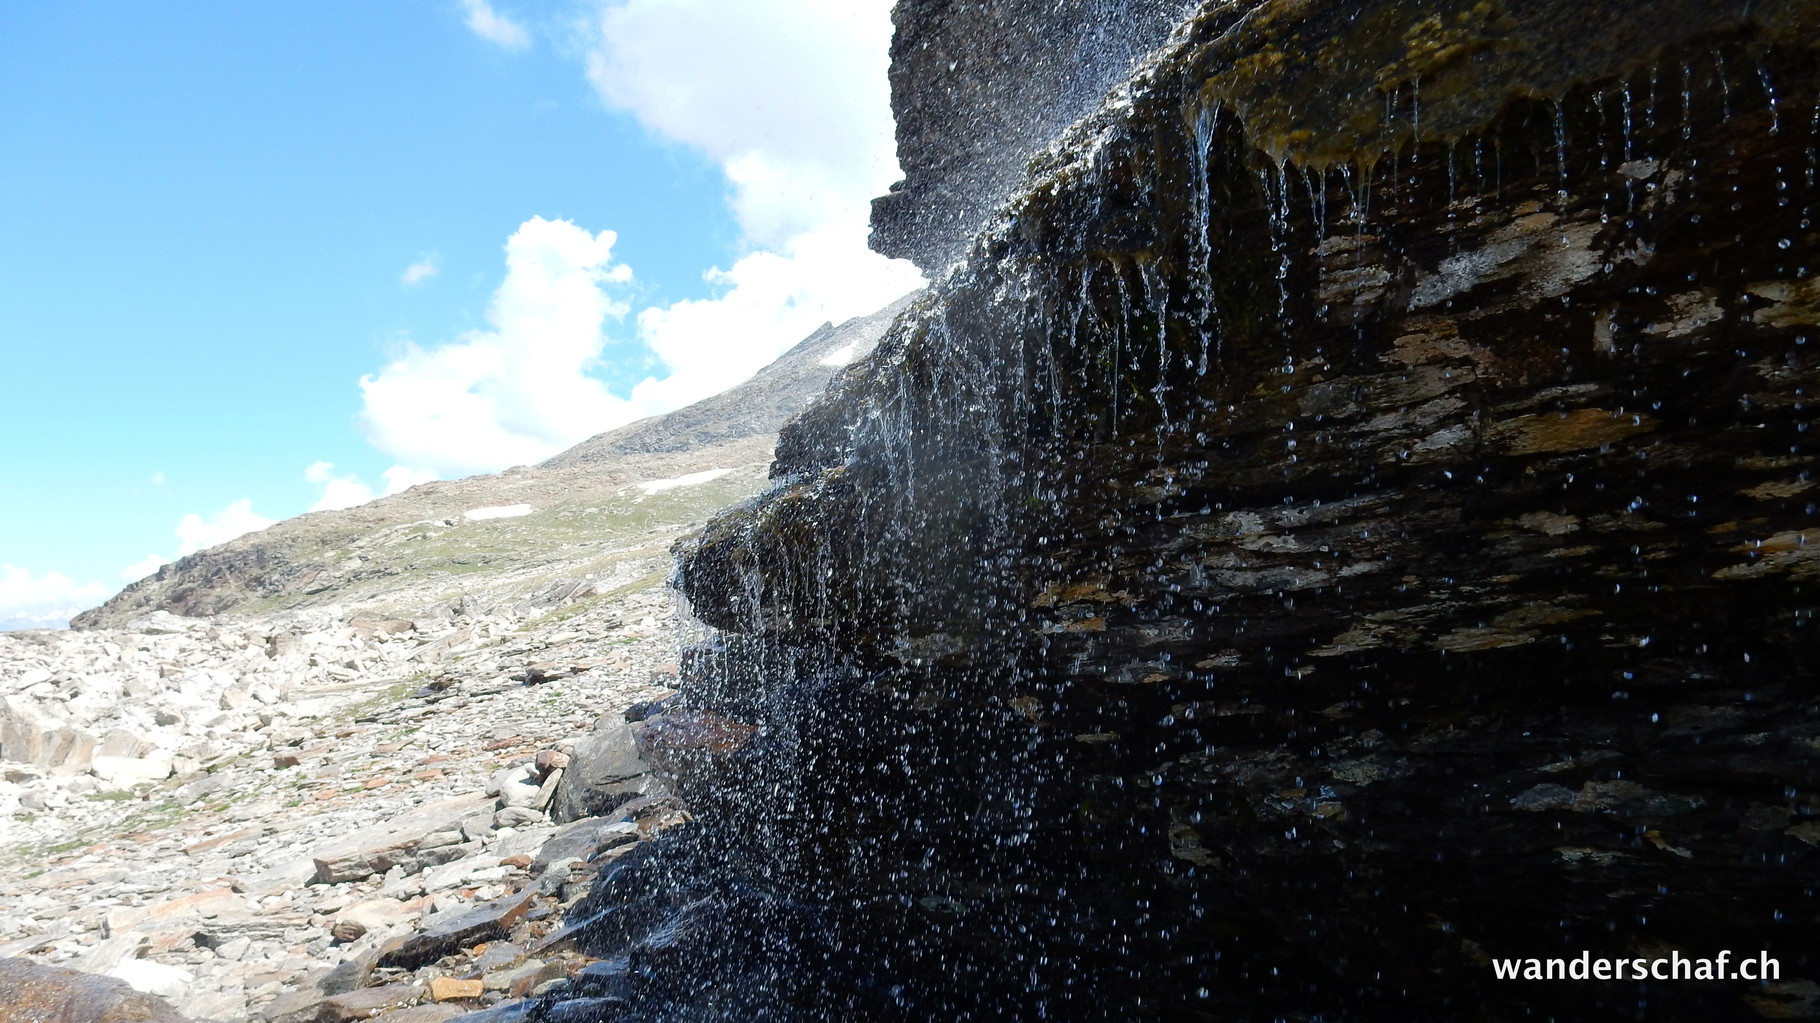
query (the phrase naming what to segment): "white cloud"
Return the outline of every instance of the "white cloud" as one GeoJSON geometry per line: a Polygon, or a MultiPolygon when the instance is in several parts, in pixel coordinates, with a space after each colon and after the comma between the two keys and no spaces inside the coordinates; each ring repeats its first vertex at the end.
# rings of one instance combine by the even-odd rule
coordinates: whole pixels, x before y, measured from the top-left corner
{"type": "Polygon", "coordinates": [[[98,604],[110,594],[109,588],[101,583],[78,584],[62,574],[52,571],[36,577],[28,570],[10,565],[0,565],[0,619],[46,627],[61,627],[74,614],[98,604]]]}
{"type": "Polygon", "coordinates": [[[221,511],[206,518],[194,513],[184,516],[176,528],[179,545],[177,553],[180,557],[229,541],[245,534],[269,527],[273,522],[252,511],[250,499],[244,498],[229,505],[221,511]]]}
{"type": "Polygon", "coordinates": [[[870,313],[925,282],[910,263],[886,259],[868,249],[870,202],[899,178],[888,79],[892,0],[606,0],[595,25],[587,73],[605,103],[631,112],[650,129],[718,160],[731,188],[730,203],[753,250],[728,269],[710,270],[706,278],[722,288],[714,298],[641,311],[638,334],[671,373],[642,382],[631,395],[643,415],[666,411],[738,384],[820,325],[870,313]]]}
{"type": "Polygon", "coordinates": [[[304,475],[305,481],[323,487],[320,497],[308,510],[312,512],[353,507],[367,503],[375,498],[372,490],[355,476],[335,476],[333,463],[319,460],[306,468],[304,475]]]}
{"type": "Polygon", "coordinates": [[[166,477],[164,472],[160,471],[155,471],[150,478],[150,483],[155,486],[163,486],[166,482],[166,477]]]}
{"type": "Polygon", "coordinates": [[[368,503],[375,498],[372,489],[353,477],[328,480],[320,497],[308,511],[334,510],[355,507],[368,503]]]}
{"type": "Polygon", "coordinates": [[[486,0],[462,0],[462,6],[466,14],[466,26],[482,38],[508,49],[526,49],[530,44],[529,34],[521,25],[494,11],[486,0]]]}
{"type": "Polygon", "coordinates": [[[862,247],[870,200],[898,178],[888,79],[892,0],[608,0],[599,13],[588,58],[588,77],[607,104],[628,111],[660,135],[698,149],[720,163],[734,189],[733,206],[752,244],[777,247],[800,232],[838,221],[858,229],[862,247]]]}
{"type": "Polygon", "coordinates": [[[609,394],[604,384],[588,375],[606,343],[605,322],[623,317],[630,308],[605,289],[630,282],[631,269],[611,260],[614,232],[591,233],[569,222],[536,217],[522,224],[506,243],[507,272],[486,313],[492,329],[467,332],[456,342],[427,351],[414,345],[377,375],[362,377],[363,419],[369,442],[407,467],[441,476],[464,475],[540,460],[600,430],[600,422],[620,417],[626,402],[609,394]]]}
{"type": "Polygon", "coordinates": [[[887,76],[891,0],[600,0],[587,40],[587,73],[605,103],[628,111],[656,134],[704,152],[722,167],[749,251],[730,266],[706,271],[713,297],[644,309],[618,339],[606,331],[630,310],[612,286],[630,281],[631,270],[610,260],[615,234],[534,216],[507,241],[507,273],[488,311],[489,328],[428,349],[412,346],[378,373],[361,379],[368,442],[399,462],[387,475],[387,494],[424,479],[493,471],[541,460],[603,430],[686,405],[739,383],[823,324],[873,312],[924,282],[912,264],[875,255],[868,247],[870,201],[898,178],[887,76]],[[613,394],[593,373],[609,343],[639,341],[621,351],[656,363],[655,372],[624,394],[613,394]]]}
{"type": "Polygon", "coordinates": [[[737,385],[826,322],[837,322],[875,311],[920,285],[921,278],[910,264],[855,250],[839,226],[799,234],[777,252],[759,251],[742,258],[728,271],[710,271],[709,279],[725,287],[717,297],[643,310],[638,317],[639,336],[672,372],[666,378],[646,380],[633,389],[633,401],[648,414],[675,408],[737,385]]]}
{"type": "Polygon", "coordinates": [[[436,257],[431,256],[420,260],[407,267],[400,275],[401,283],[408,287],[416,285],[427,279],[435,276],[441,271],[436,257]]]}
{"type": "Polygon", "coordinates": [[[136,582],[151,575],[168,562],[167,558],[154,554],[122,570],[119,574],[119,578],[128,583],[136,582]]]}
{"type": "Polygon", "coordinates": [[[433,481],[438,478],[434,472],[401,465],[395,465],[382,472],[384,483],[384,495],[389,496],[402,492],[416,485],[433,481]]]}

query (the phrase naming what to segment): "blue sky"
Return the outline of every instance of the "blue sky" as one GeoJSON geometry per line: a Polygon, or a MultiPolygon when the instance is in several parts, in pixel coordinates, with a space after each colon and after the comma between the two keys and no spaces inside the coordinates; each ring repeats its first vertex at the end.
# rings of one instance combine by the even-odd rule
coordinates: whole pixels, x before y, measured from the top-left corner
{"type": "Polygon", "coordinates": [[[7,472],[0,502],[0,618],[52,621],[119,588],[130,574],[258,524],[408,485],[536,460],[608,427],[701,398],[740,380],[823,321],[868,312],[918,283],[912,269],[865,252],[865,202],[896,178],[885,77],[889,0],[597,0],[561,5],[455,0],[389,0],[385,3],[84,3],[26,0],[0,6],[0,349],[7,472]]]}

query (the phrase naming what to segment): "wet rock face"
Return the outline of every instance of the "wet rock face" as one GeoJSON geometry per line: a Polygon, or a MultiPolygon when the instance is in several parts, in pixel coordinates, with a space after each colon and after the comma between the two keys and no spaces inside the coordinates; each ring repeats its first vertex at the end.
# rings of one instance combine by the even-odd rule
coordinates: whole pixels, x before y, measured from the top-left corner
{"type": "Polygon", "coordinates": [[[1136,59],[1162,43],[1188,3],[1184,0],[1009,0],[900,0],[895,7],[891,81],[900,162],[906,178],[874,203],[872,247],[887,255],[912,260],[931,273],[960,257],[998,205],[1013,196],[1028,158],[1064,127],[1097,106],[1107,90],[1125,79],[1136,59]]]}
{"type": "Polygon", "coordinates": [[[603,921],[598,952],[624,956],[673,1018],[713,1019],[716,1004],[817,1019],[815,991],[840,993],[843,1019],[1457,1018],[1465,1004],[1485,1018],[1748,1018],[1796,1013],[1820,959],[1820,699],[1814,678],[1814,453],[1807,407],[1820,376],[1819,90],[1809,4],[1655,4],[1648,48],[1626,55],[1586,43],[1609,11],[1436,2],[1355,5],[1374,120],[1350,97],[1276,112],[1228,77],[1243,59],[1261,76],[1304,56],[1346,70],[1337,2],[1211,8],[1120,101],[1070,131],[971,259],[780,440],[776,490],[713,522],[682,558],[681,587],[717,636],[685,661],[679,707],[757,726],[701,773],[670,765],[699,814],[691,845],[658,850],[702,877],[652,903],[633,882],[604,877],[590,910],[603,921]],[[1759,949],[1780,960],[1780,984],[1509,984],[1493,980],[1492,958],[1704,956],[1759,949]],[[1519,40],[1423,57],[1454,99],[1441,129],[1407,106],[1374,48],[1397,9],[1409,47],[1474,17],[1519,40]],[[690,959],[682,946],[743,951],[690,959]]]}

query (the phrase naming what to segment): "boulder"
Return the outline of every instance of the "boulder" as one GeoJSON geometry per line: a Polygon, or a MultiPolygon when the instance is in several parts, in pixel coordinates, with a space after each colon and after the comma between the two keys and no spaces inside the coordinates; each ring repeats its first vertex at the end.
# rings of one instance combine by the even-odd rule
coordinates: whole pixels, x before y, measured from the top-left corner
{"type": "Polygon", "coordinates": [[[649,766],[643,759],[634,736],[633,725],[614,716],[604,716],[588,735],[577,741],[569,756],[569,761],[551,795],[548,812],[552,820],[563,823],[605,814],[621,804],[648,793],[653,787],[649,766]]]}
{"type": "Polygon", "coordinates": [[[394,926],[414,920],[422,913],[421,904],[403,902],[389,897],[365,900],[346,907],[336,913],[330,926],[330,934],[339,942],[355,941],[369,932],[384,931],[394,926]]]}
{"type": "Polygon", "coordinates": [[[497,792],[500,807],[528,807],[535,808],[541,786],[541,773],[532,762],[498,771],[489,782],[489,788],[497,792]]]}
{"type": "Polygon", "coordinates": [[[530,909],[535,892],[529,890],[517,894],[505,896],[435,923],[425,930],[406,938],[401,945],[384,954],[379,961],[379,966],[414,969],[435,961],[452,952],[482,942],[505,938],[530,909]]]}
{"type": "Polygon", "coordinates": [[[22,959],[0,959],[0,1023],[148,1023],[188,1023],[187,1019],[158,996],[137,991],[124,980],[42,965],[22,959]]]}
{"type": "Polygon", "coordinates": [[[96,739],[85,731],[42,710],[31,700],[15,696],[0,697],[0,759],[35,765],[66,774],[78,774],[86,771],[98,744],[96,739]]]}
{"type": "Polygon", "coordinates": [[[128,758],[142,757],[153,751],[154,744],[125,728],[116,728],[109,731],[95,750],[97,756],[128,758]]]}
{"type": "MultiPolygon", "coordinates": [[[[791,969],[807,1000],[891,992],[851,1017],[942,1018],[963,1004],[995,1019],[1450,1019],[1472,1004],[1512,1020],[1627,1013],[1688,1022],[1790,1012],[1785,993],[1720,984],[1501,985],[1487,961],[1536,951],[1773,948],[1784,979],[1820,971],[1814,847],[1785,829],[1819,792],[1812,396],[1820,385],[1820,187],[1809,174],[1820,91],[1816,0],[1243,0],[1199,5],[1143,70],[1032,160],[1019,195],[879,345],[780,434],[770,491],[722,513],[679,549],[677,586],[713,634],[684,660],[678,703],[759,726],[742,748],[716,753],[718,727],[651,736],[648,762],[675,778],[698,820],[649,844],[676,852],[694,830],[728,910],[638,934],[626,921],[669,918],[664,903],[618,859],[594,885],[595,929],[689,982],[755,992],[791,969]],[[780,952],[737,961],[757,927],[780,952]],[[795,903],[815,928],[779,926],[795,903]]],[[[1017,54],[1040,26],[991,19],[1022,4],[916,2],[897,7],[903,46],[967,18],[982,30],[893,69],[915,105],[940,58],[1009,77],[1068,75],[1068,45],[1027,64],[1017,54]]],[[[965,112],[1018,89],[990,81],[936,98],[965,112]]]]}

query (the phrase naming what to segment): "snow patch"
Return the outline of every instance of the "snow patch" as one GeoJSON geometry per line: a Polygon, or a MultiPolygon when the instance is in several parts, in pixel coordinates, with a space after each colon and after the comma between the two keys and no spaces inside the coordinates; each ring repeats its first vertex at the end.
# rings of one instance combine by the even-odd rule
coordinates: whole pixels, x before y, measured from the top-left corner
{"type": "Polygon", "coordinates": [[[466,519],[474,521],[519,517],[531,514],[534,510],[530,504],[518,504],[506,506],[492,506],[466,510],[463,514],[466,519]]]}
{"type": "Polygon", "coordinates": [[[729,474],[734,470],[730,468],[719,468],[689,474],[674,478],[657,480],[636,484],[647,497],[662,491],[705,483],[729,474]]]}

